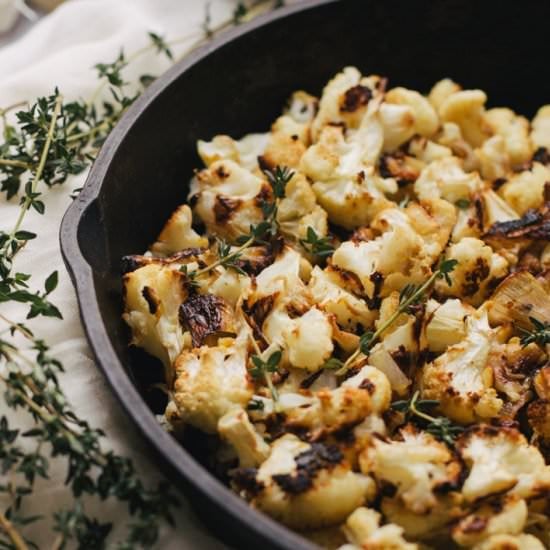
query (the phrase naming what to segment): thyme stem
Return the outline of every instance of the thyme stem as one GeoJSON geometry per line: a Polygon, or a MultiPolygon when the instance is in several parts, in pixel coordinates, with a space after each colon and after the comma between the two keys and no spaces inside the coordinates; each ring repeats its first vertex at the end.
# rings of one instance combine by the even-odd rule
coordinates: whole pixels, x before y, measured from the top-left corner
{"type": "MultiPolygon", "coordinates": [[[[35,193],[36,189],[41,178],[49,151],[52,142],[57,120],[61,110],[63,97],[58,94],[55,104],[50,123],[49,128],[44,146],[42,150],[39,163],[31,185],[31,193],[35,193]]],[[[32,200],[28,194],[25,198],[19,213],[18,219],[9,235],[9,241],[13,240],[15,235],[19,229],[26,214],[30,206],[32,200]]]]}
{"type": "Polygon", "coordinates": [[[251,245],[254,241],[254,237],[252,235],[248,240],[239,247],[228,255],[223,258],[220,258],[213,263],[199,270],[194,272],[194,276],[196,277],[209,272],[219,266],[231,260],[239,255],[243,251],[251,245]]]}
{"type": "Polygon", "coordinates": [[[28,550],[28,547],[23,538],[17,530],[10,521],[6,518],[4,514],[0,512],[0,527],[7,535],[13,544],[16,550],[28,550]]]}

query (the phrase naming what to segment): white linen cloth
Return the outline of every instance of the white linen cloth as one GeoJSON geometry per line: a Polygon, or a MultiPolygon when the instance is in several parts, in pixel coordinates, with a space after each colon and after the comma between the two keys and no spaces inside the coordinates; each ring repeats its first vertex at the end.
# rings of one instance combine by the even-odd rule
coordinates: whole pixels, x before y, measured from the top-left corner
{"type": "MultiPolygon", "coordinates": [[[[89,98],[97,86],[97,75],[92,68],[97,62],[113,62],[121,48],[129,55],[148,43],[147,31],[155,31],[170,40],[186,36],[189,40],[173,49],[177,57],[188,45],[200,38],[207,0],[71,0],[42,20],[19,40],[0,50],[0,108],[24,100],[33,101],[38,96],[51,93],[57,85],[66,99],[89,98]]],[[[62,261],[58,243],[58,232],[61,219],[70,202],[70,191],[83,185],[86,174],[70,178],[66,184],[46,191],[43,198],[47,209],[44,217],[29,210],[22,228],[39,234],[19,255],[16,264],[17,270],[33,274],[33,289],[41,289],[45,278],[55,269],[59,270],[60,281],[51,298],[63,314],[64,320],[39,319],[30,323],[36,334],[50,345],[52,355],[62,361],[67,373],[61,377],[63,389],[79,415],[107,433],[106,445],[133,459],[145,482],[154,483],[160,474],[146,456],[144,444],[117,402],[94,363],[80,324],[74,291],[62,261]]],[[[165,549],[221,549],[226,547],[207,534],[182,497],[182,507],[176,514],[177,529],[164,528],[158,547],[165,549]]],[[[64,468],[53,466],[60,462],[56,458],[52,462],[52,479],[39,483],[24,512],[49,516],[54,511],[68,505],[72,499],[63,485],[64,468]]],[[[127,71],[128,79],[143,73],[158,75],[170,64],[163,56],[148,54],[137,59],[127,71]]],[[[122,521],[124,507],[108,501],[90,509],[102,519],[115,523],[115,541],[124,536],[122,521]]],[[[25,533],[43,548],[50,547],[54,537],[48,521],[42,521],[28,527],[25,533]]],[[[7,203],[3,194],[0,198],[0,229],[11,229],[19,212],[18,197],[7,203]]],[[[231,0],[210,0],[212,24],[230,18],[236,2],[231,0]]],[[[31,424],[25,411],[9,416],[16,424],[27,427],[31,424]]],[[[4,303],[0,308],[7,317],[18,318],[20,310],[4,303]]],[[[10,412],[0,397],[0,415],[10,412]]]]}

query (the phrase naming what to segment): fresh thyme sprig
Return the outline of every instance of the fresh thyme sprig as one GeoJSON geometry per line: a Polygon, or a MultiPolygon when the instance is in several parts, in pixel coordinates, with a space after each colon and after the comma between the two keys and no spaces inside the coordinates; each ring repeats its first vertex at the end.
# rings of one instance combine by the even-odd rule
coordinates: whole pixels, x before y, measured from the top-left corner
{"type": "Polygon", "coordinates": [[[518,327],[522,334],[520,342],[524,348],[531,343],[534,343],[542,347],[550,343],[550,323],[541,321],[533,317],[528,317],[533,327],[533,330],[528,330],[518,327]]]}
{"type": "Polygon", "coordinates": [[[340,376],[346,373],[354,364],[361,354],[368,357],[372,348],[381,336],[398,318],[402,314],[408,312],[410,306],[423,300],[426,292],[433,284],[438,279],[445,279],[449,286],[452,284],[449,274],[453,271],[458,263],[457,260],[452,259],[442,260],[437,270],[420,286],[408,285],[401,291],[399,304],[396,310],[385,322],[380,325],[376,331],[367,331],[361,335],[359,345],[355,352],[346,360],[344,365],[335,373],[340,376]]]}
{"type": "Polygon", "coordinates": [[[439,404],[438,400],[419,399],[421,393],[417,390],[409,400],[403,400],[392,402],[392,409],[404,414],[407,420],[412,417],[416,417],[426,421],[425,431],[426,431],[438,439],[444,442],[450,446],[454,445],[454,441],[457,436],[464,431],[463,427],[454,424],[445,416],[435,417],[431,415],[423,409],[429,409],[439,404]]]}
{"type": "Polygon", "coordinates": [[[288,167],[277,166],[273,171],[263,170],[272,188],[274,197],[274,201],[263,201],[261,205],[264,220],[258,224],[252,225],[248,234],[240,236],[236,241],[239,246],[235,249],[221,239],[217,238],[217,247],[218,259],[211,264],[197,270],[189,270],[185,265],[180,269],[186,276],[189,284],[196,287],[198,284],[197,277],[210,272],[219,266],[233,269],[239,273],[246,275],[245,271],[239,266],[238,262],[244,251],[256,243],[262,244],[270,241],[278,234],[279,226],[276,218],[279,201],[284,198],[286,186],[294,174],[288,167]]]}
{"type": "Polygon", "coordinates": [[[332,255],[335,249],[328,237],[320,237],[312,226],[308,226],[306,235],[306,239],[300,240],[300,242],[305,249],[313,255],[323,258],[332,255]]]}
{"type": "Polygon", "coordinates": [[[268,387],[273,398],[274,405],[278,404],[279,400],[278,390],[273,383],[271,374],[277,372],[279,363],[280,363],[282,356],[282,352],[278,350],[270,354],[267,360],[263,360],[259,355],[255,355],[251,356],[251,360],[254,366],[249,371],[250,375],[256,380],[263,379],[268,387]]]}

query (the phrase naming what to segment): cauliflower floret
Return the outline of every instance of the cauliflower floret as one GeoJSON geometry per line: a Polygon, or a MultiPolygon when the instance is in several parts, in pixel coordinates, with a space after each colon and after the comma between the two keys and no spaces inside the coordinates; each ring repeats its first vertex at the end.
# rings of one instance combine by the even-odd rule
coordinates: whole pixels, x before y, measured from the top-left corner
{"type": "Polygon", "coordinates": [[[541,163],[534,162],[532,168],[514,175],[503,185],[499,188],[498,193],[520,216],[526,213],[526,211],[532,208],[539,208],[544,203],[544,192],[545,184],[550,181],[550,169],[541,163]]]}
{"type": "Polygon", "coordinates": [[[215,161],[210,167],[198,173],[191,187],[190,199],[194,204],[194,212],[204,223],[209,233],[229,240],[233,242],[240,236],[248,233],[252,224],[257,224],[263,220],[263,214],[260,199],[271,196],[271,189],[268,183],[248,170],[240,166],[233,161],[215,161]]]}
{"type": "Polygon", "coordinates": [[[381,514],[374,510],[363,507],[359,507],[348,518],[343,528],[345,535],[351,544],[342,546],[339,550],[418,550],[417,544],[407,542],[403,536],[403,529],[397,525],[393,524],[380,525],[382,518],[381,514]]]}
{"type": "Polygon", "coordinates": [[[446,157],[442,159],[432,162],[423,169],[414,185],[414,191],[421,200],[441,198],[453,203],[461,199],[469,199],[471,194],[480,191],[483,185],[482,181],[477,173],[467,173],[463,170],[459,159],[455,157],[446,157]]]}
{"type": "Polygon", "coordinates": [[[512,535],[500,534],[498,535],[493,535],[480,543],[473,546],[473,550],[545,550],[545,547],[539,539],[532,535],[526,534],[512,535]]]}
{"type": "Polygon", "coordinates": [[[397,489],[393,498],[401,500],[408,509],[417,514],[425,514],[438,505],[436,493],[440,487],[448,488],[458,486],[462,466],[445,444],[438,441],[430,434],[417,430],[410,425],[399,432],[401,439],[389,441],[373,438],[371,445],[365,449],[360,458],[361,472],[372,475],[380,482],[389,483],[397,489]]]}
{"type": "Polygon", "coordinates": [[[448,147],[444,146],[420,136],[416,136],[410,141],[408,149],[409,153],[420,160],[426,163],[430,163],[443,158],[452,156],[452,150],[448,147]]]}
{"type": "Polygon", "coordinates": [[[448,494],[439,496],[437,504],[428,514],[417,514],[408,509],[401,500],[390,498],[382,498],[381,510],[388,521],[400,525],[404,530],[406,536],[415,539],[432,539],[435,535],[443,533],[448,534],[448,525],[457,518],[464,514],[460,506],[461,499],[459,494],[452,492],[448,494]]]}
{"type": "Polygon", "coordinates": [[[429,137],[437,131],[439,124],[438,118],[435,110],[428,100],[418,92],[400,87],[389,90],[386,94],[384,100],[387,103],[392,104],[407,105],[412,109],[414,118],[414,133],[422,136],[429,137]]]}
{"type": "Polygon", "coordinates": [[[233,409],[246,407],[253,394],[253,388],[248,376],[247,365],[247,353],[248,331],[244,329],[236,339],[228,338],[219,340],[217,345],[212,347],[204,346],[190,350],[183,351],[175,361],[176,378],[174,383],[173,398],[181,420],[208,433],[216,433],[219,420],[233,409]]]}
{"type": "Polygon", "coordinates": [[[425,330],[428,349],[433,352],[438,353],[444,352],[448,347],[457,344],[466,337],[466,332],[465,319],[474,313],[474,309],[466,304],[457,299],[450,299],[441,304],[433,300],[428,301],[429,319],[425,330]]]}
{"type": "Polygon", "coordinates": [[[439,107],[439,114],[442,122],[455,122],[460,128],[462,134],[469,143],[475,147],[480,146],[488,136],[486,131],[483,127],[484,106],[487,99],[486,94],[480,90],[462,90],[448,95],[439,107]]]}
{"type": "Polygon", "coordinates": [[[286,246],[276,260],[269,266],[261,271],[257,277],[249,295],[247,299],[251,302],[257,301],[260,298],[276,294],[281,297],[289,295],[302,293],[306,288],[302,280],[301,276],[304,269],[303,263],[304,261],[300,254],[291,248],[286,246]]]}
{"type": "Polygon", "coordinates": [[[241,296],[245,295],[249,292],[252,280],[248,277],[231,269],[220,267],[216,271],[216,277],[214,281],[208,281],[207,291],[212,294],[221,297],[234,308],[241,296]]]}
{"type": "Polygon", "coordinates": [[[451,282],[450,287],[445,279],[438,280],[435,285],[435,289],[440,295],[458,297],[475,306],[481,304],[485,298],[488,291],[500,279],[504,278],[508,273],[508,262],[482,241],[474,238],[466,237],[457,243],[450,246],[446,253],[446,259],[453,259],[458,262],[450,276],[451,282]]]}
{"type": "Polygon", "coordinates": [[[410,230],[407,223],[393,225],[392,230],[384,233],[374,240],[366,242],[345,241],[333,252],[332,263],[336,267],[355,274],[361,283],[363,294],[373,299],[380,277],[383,283],[379,296],[387,296],[394,290],[399,290],[408,283],[422,283],[431,273],[431,261],[424,250],[424,240],[415,232],[410,230]]]}
{"type": "Polygon", "coordinates": [[[262,155],[267,145],[269,133],[263,134],[250,134],[245,136],[240,140],[234,140],[230,137],[225,135],[217,135],[210,142],[201,140],[197,142],[198,153],[206,166],[209,167],[214,163],[220,161],[232,161],[251,171],[258,168],[257,158],[262,155]]]}
{"type": "Polygon", "coordinates": [[[438,144],[449,147],[456,156],[462,159],[463,167],[467,172],[479,169],[479,162],[477,157],[474,153],[474,148],[463,138],[461,130],[459,126],[453,122],[444,122],[440,132],[436,138],[438,144]]]}
{"type": "Polygon", "coordinates": [[[550,466],[545,465],[544,459],[537,448],[529,444],[523,435],[514,428],[506,426],[495,426],[481,425],[466,432],[457,442],[457,447],[464,462],[470,468],[470,472],[463,485],[462,493],[467,500],[471,502],[484,497],[505,492],[523,498],[529,498],[546,493],[550,487],[550,466]]]}
{"type": "Polygon", "coordinates": [[[352,293],[345,290],[340,286],[338,275],[329,269],[323,270],[317,266],[312,271],[308,287],[312,294],[314,300],[321,308],[335,316],[339,325],[345,328],[355,330],[359,324],[364,328],[371,327],[377,315],[377,310],[370,310],[364,301],[354,296],[352,293]]]}
{"type": "Polygon", "coordinates": [[[300,170],[313,181],[313,189],[320,205],[327,211],[330,221],[349,229],[368,223],[375,214],[392,203],[385,197],[385,193],[396,193],[398,184],[392,179],[384,179],[374,174],[374,167],[382,150],[383,130],[378,115],[378,102],[371,102],[359,128],[355,131],[349,131],[345,135],[342,127],[328,126],[323,129],[319,141],[308,149],[301,159],[300,170]]]}
{"type": "Polygon", "coordinates": [[[531,139],[535,147],[542,147],[550,149],[550,105],[545,105],[538,110],[536,115],[532,121],[531,139]]]}
{"type": "Polygon", "coordinates": [[[132,330],[132,344],[143,349],[163,362],[168,380],[171,365],[181,351],[184,345],[184,335],[179,320],[179,307],[187,298],[184,275],[180,272],[157,263],[151,263],[124,275],[123,281],[124,287],[125,311],[123,318],[132,330]]]}
{"type": "Polygon", "coordinates": [[[241,408],[234,408],[227,413],[219,420],[217,428],[221,437],[229,442],[235,450],[239,459],[239,464],[241,468],[257,467],[267,459],[271,450],[269,446],[256,430],[253,424],[251,423],[245,410],[241,408]]]}
{"type": "Polygon", "coordinates": [[[157,241],[152,245],[151,250],[154,254],[162,256],[168,256],[184,249],[189,248],[204,248],[208,246],[208,239],[196,233],[192,228],[192,212],[188,205],[180,205],[166,223],[158,237],[157,241]]]}
{"type": "Polygon", "coordinates": [[[415,121],[414,112],[411,106],[388,103],[385,102],[380,105],[379,114],[379,120],[382,126],[384,139],[383,148],[385,152],[393,151],[412,137],[415,132],[415,121]]]}
{"type": "MultiPolygon", "coordinates": [[[[310,444],[300,441],[295,435],[287,434],[273,442],[270,456],[260,467],[255,476],[255,489],[250,499],[253,506],[290,527],[305,529],[313,529],[337,524],[343,521],[350,513],[367,500],[372,499],[376,491],[375,483],[370,477],[352,472],[340,451],[335,447],[318,443],[310,444]]],[[[239,486],[239,472],[234,482],[239,486]]],[[[246,485],[250,487],[251,483],[248,479],[246,485]]]]}
{"type": "MultiPolygon", "coordinates": [[[[307,129],[308,136],[309,134],[309,126],[315,117],[318,110],[319,99],[303,91],[297,91],[292,94],[288,105],[283,114],[292,119],[295,123],[304,125],[307,129]]],[[[303,136],[301,136],[302,141],[306,142],[303,136]]]]}
{"type": "Polygon", "coordinates": [[[445,78],[437,82],[432,88],[428,96],[428,100],[434,108],[438,111],[442,103],[451,95],[461,90],[461,86],[456,83],[449,78],[445,78]]]}
{"type": "Polygon", "coordinates": [[[511,109],[505,108],[494,108],[485,112],[483,119],[484,124],[488,127],[491,133],[499,135],[503,138],[506,151],[513,166],[517,166],[530,161],[533,153],[533,148],[529,133],[529,121],[524,117],[516,115],[511,109]]]}
{"type": "Polygon", "coordinates": [[[324,127],[329,124],[344,123],[349,129],[354,129],[359,126],[371,99],[381,94],[379,90],[382,80],[379,76],[362,77],[360,72],[354,67],[347,67],[328,82],[323,91],[319,104],[319,108],[311,127],[313,142],[317,141],[324,127]]]}
{"type": "MultiPolygon", "coordinates": [[[[387,377],[379,370],[371,366],[365,366],[357,374],[343,382],[339,387],[332,389],[324,388],[314,392],[310,396],[294,393],[281,393],[279,401],[279,411],[284,414],[284,425],[289,429],[302,431],[307,428],[308,437],[314,440],[321,437],[361,423],[370,418],[377,417],[389,408],[391,400],[391,388],[387,377]]],[[[274,411],[273,400],[266,398],[261,398],[263,405],[261,410],[250,412],[254,421],[265,421],[274,411]]]]}
{"type": "Polygon", "coordinates": [[[480,311],[466,319],[466,338],[459,343],[452,346],[443,354],[423,367],[421,381],[423,398],[440,400],[439,406],[444,415],[459,423],[468,424],[480,418],[491,418],[497,416],[502,406],[502,400],[498,398],[493,386],[492,372],[488,359],[493,336],[493,332],[488,323],[486,311],[480,311]]]}
{"type": "Polygon", "coordinates": [[[461,546],[470,547],[480,543],[494,535],[519,535],[523,530],[526,523],[528,510],[525,501],[516,497],[508,496],[497,501],[483,504],[472,513],[459,521],[457,525],[453,527],[451,534],[454,541],[461,546]]]}
{"type": "Polygon", "coordinates": [[[297,240],[302,239],[306,239],[308,227],[312,227],[318,237],[325,237],[328,231],[327,214],[325,210],[317,204],[315,194],[306,178],[300,174],[296,174],[288,183],[285,190],[285,197],[280,201],[277,212],[277,220],[282,233],[286,236],[297,240]]]}
{"type": "Polygon", "coordinates": [[[326,314],[314,306],[302,316],[295,318],[291,318],[284,308],[277,308],[268,315],[262,327],[263,333],[269,343],[275,345],[280,349],[286,350],[288,355],[288,361],[293,367],[304,368],[310,371],[315,371],[322,367],[324,363],[330,356],[334,348],[332,340],[332,326],[326,314]]]}
{"type": "Polygon", "coordinates": [[[490,180],[494,180],[505,177],[511,169],[510,162],[510,158],[506,146],[505,139],[500,135],[495,135],[485,141],[480,148],[476,149],[475,153],[479,160],[480,173],[484,179],[490,180]]]}
{"type": "Polygon", "coordinates": [[[469,237],[478,239],[477,238],[481,237],[482,229],[482,220],[479,219],[479,213],[475,204],[470,203],[466,208],[457,208],[457,221],[452,231],[451,238],[451,243],[458,243],[463,239],[469,237]]]}

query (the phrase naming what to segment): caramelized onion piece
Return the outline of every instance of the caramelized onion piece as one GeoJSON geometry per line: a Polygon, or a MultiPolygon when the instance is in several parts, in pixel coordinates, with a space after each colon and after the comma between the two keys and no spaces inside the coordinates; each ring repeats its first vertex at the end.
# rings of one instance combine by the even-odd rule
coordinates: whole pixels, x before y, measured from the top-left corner
{"type": "Polygon", "coordinates": [[[505,324],[511,322],[524,329],[532,329],[531,317],[544,322],[550,322],[550,298],[541,284],[533,275],[526,271],[522,271],[509,275],[497,288],[489,305],[489,319],[492,325],[505,324]]]}

